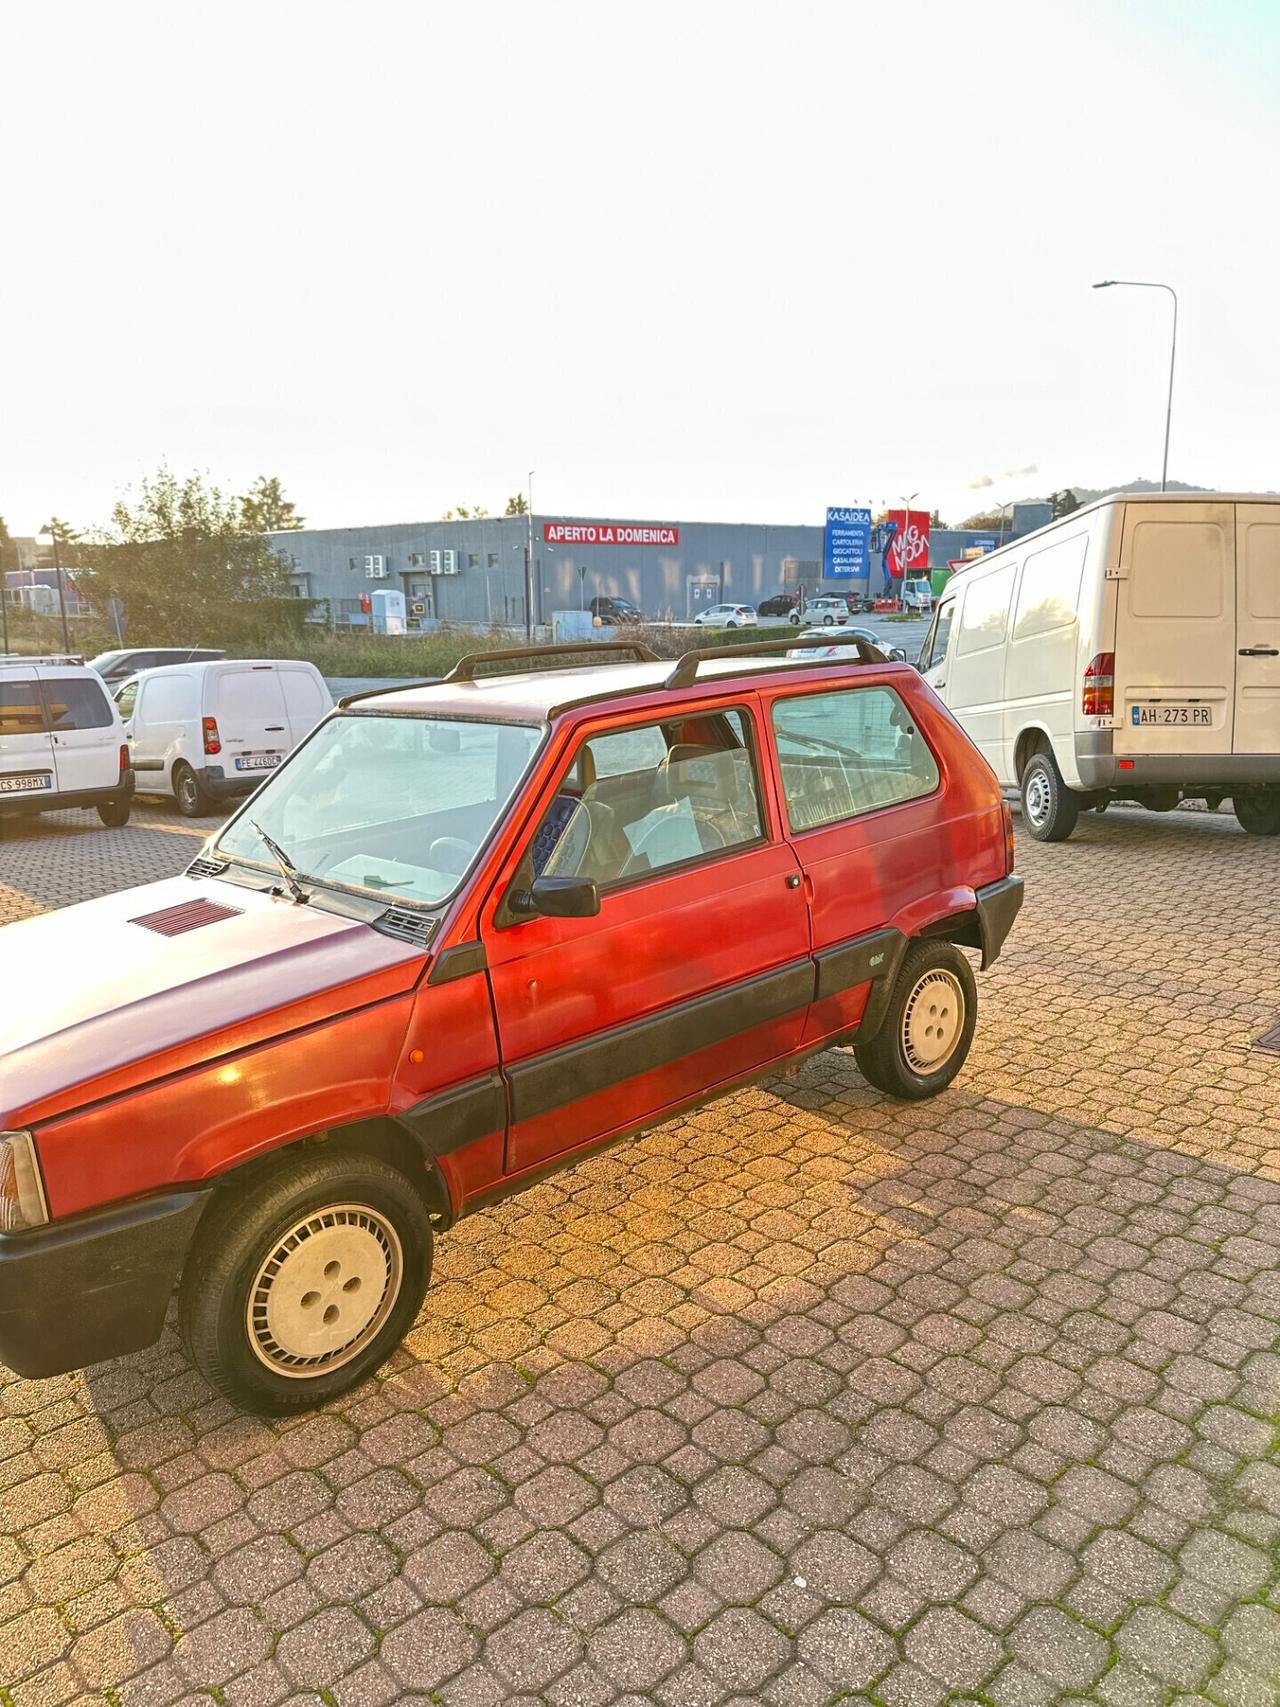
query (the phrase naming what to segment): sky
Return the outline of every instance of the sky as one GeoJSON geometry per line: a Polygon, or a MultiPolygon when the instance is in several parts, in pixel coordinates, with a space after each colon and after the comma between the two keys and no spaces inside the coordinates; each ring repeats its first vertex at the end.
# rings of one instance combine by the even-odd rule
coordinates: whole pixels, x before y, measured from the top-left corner
{"type": "Polygon", "coordinates": [[[51,514],[88,529],[159,463],[235,490],[274,473],[314,527],[422,520],[462,503],[498,508],[529,480],[539,514],[820,523],[826,506],[915,500],[949,519],[1050,488],[1160,477],[1172,305],[1162,291],[1090,289],[1101,277],[1169,281],[1180,298],[1170,476],[1225,490],[1280,487],[1280,247],[1275,202],[1280,163],[1280,8],[1266,0],[928,4],[652,0],[648,3],[222,0],[218,6],[46,1],[3,10],[0,42],[0,511],[14,534],[33,534],[51,514]]]}

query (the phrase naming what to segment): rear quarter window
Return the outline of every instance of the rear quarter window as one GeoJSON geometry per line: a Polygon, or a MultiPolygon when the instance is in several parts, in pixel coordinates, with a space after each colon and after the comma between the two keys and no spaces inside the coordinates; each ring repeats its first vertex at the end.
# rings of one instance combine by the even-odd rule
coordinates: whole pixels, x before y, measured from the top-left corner
{"type": "Polygon", "coordinates": [[[971,581],[964,590],[957,650],[960,656],[985,650],[1003,643],[1006,635],[1010,605],[1013,593],[1016,565],[1010,564],[1004,568],[971,581]]]}
{"type": "Polygon", "coordinates": [[[96,676],[91,679],[87,677],[45,677],[42,684],[49,725],[54,732],[68,732],[109,727],[113,721],[113,709],[104,688],[96,676]]]}
{"type": "Polygon", "coordinates": [[[870,686],[829,693],[789,697],[774,703],[772,719],[781,770],[788,823],[793,833],[813,829],[932,794],[941,780],[936,760],[903,699],[890,687],[870,686]]]}

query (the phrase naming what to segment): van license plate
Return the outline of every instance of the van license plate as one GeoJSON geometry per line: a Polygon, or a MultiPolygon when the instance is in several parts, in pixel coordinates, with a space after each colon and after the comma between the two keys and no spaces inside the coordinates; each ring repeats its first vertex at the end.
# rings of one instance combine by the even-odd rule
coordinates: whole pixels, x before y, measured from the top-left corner
{"type": "Polygon", "coordinates": [[[249,770],[264,770],[276,767],[280,762],[281,755],[276,754],[269,755],[258,755],[245,757],[239,756],[235,758],[235,768],[242,771],[249,770]]]}
{"type": "Polygon", "coordinates": [[[1133,726],[1168,725],[1208,727],[1212,721],[1210,706],[1197,705],[1157,704],[1153,705],[1134,705],[1131,712],[1133,726]]]}
{"type": "Polygon", "coordinates": [[[52,772],[11,775],[0,777],[0,793],[22,793],[52,790],[52,772]]]}

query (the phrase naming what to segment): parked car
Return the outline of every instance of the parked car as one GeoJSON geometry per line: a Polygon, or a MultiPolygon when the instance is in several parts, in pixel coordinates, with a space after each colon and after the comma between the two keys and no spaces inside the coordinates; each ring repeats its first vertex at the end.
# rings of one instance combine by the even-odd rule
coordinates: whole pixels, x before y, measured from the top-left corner
{"type": "Polygon", "coordinates": [[[823,595],[807,599],[803,608],[803,618],[806,623],[827,626],[847,623],[850,613],[848,602],[843,596],[823,595]]]}
{"type": "Polygon", "coordinates": [[[166,666],[141,673],[117,689],[116,696],[140,793],[172,795],[183,815],[200,817],[224,802],[255,789],[265,773],[275,768],[334,703],[316,666],[295,660],[239,660],[166,666]]]}
{"type": "Polygon", "coordinates": [[[692,619],[695,626],[727,628],[731,629],[757,625],[757,612],[750,605],[730,602],[718,604],[702,610],[692,619]]]}
{"type": "Polygon", "coordinates": [[[643,612],[633,601],[621,596],[596,596],[589,603],[590,614],[605,626],[616,626],[642,623],[644,619],[643,612]]]}
{"type": "Polygon", "coordinates": [[[830,639],[825,628],[805,629],[798,638],[801,642],[826,641],[830,643],[812,650],[798,647],[787,653],[788,657],[801,658],[816,655],[825,657],[855,658],[860,655],[857,645],[850,643],[860,638],[881,650],[890,661],[905,662],[908,657],[904,648],[888,645],[875,631],[862,627],[849,625],[841,629],[839,640],[830,639]]]}
{"type": "Polygon", "coordinates": [[[112,650],[98,655],[89,661],[89,667],[95,670],[110,684],[116,685],[143,670],[176,663],[219,660],[226,657],[225,650],[211,648],[152,647],[146,648],[112,650]]]}
{"type": "Polygon", "coordinates": [[[919,660],[920,669],[990,762],[1004,785],[1020,790],[1027,829],[1041,841],[1064,841],[1083,811],[1128,799],[1157,811],[1170,811],[1183,799],[1204,799],[1212,808],[1231,796],[1238,821],[1249,834],[1280,835],[1280,601],[1276,596],[1280,541],[1280,499],[1212,494],[1120,495],[1104,498],[957,571],[945,586],[919,660]]]}
{"type": "Polygon", "coordinates": [[[661,663],[641,646],[603,670],[599,642],[585,667],[544,668],[546,650],[464,659],[443,682],[347,698],[205,845],[185,874],[5,927],[5,980],[23,999],[0,1005],[0,1359],[22,1376],[45,1376],[143,1347],[158,1337],[176,1280],[180,1333],[206,1379],[240,1406],[265,1413],[297,1412],[333,1398],[377,1369],[415,1320],[431,1270],[434,1239],[458,1218],[585,1154],[820,1048],[850,1043],[869,1083],[901,1099],[932,1097],[949,1085],[970,1050],[977,990],[966,948],[994,960],[1021,904],[1009,812],[990,769],[913,671],[900,665],[780,656],[788,641],[661,663]]]}
{"type": "MultiPolygon", "coordinates": [[[[134,782],[126,739],[117,711],[98,674],[73,654],[26,658],[8,655],[0,656],[0,816],[94,807],[104,825],[118,828],[128,822],[134,782]]],[[[12,992],[17,988],[1,977],[0,984],[12,992]]]]}
{"type": "Polygon", "coordinates": [[[767,598],[759,603],[756,608],[758,617],[788,617],[793,624],[799,625],[801,619],[798,594],[783,592],[767,598]]]}

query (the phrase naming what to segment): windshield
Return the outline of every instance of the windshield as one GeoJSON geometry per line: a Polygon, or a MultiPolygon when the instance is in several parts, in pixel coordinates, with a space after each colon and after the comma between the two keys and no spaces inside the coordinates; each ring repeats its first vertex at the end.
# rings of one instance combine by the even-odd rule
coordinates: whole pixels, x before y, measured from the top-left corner
{"type": "Polygon", "coordinates": [[[126,656],[125,652],[121,650],[113,650],[98,655],[88,661],[88,667],[101,671],[107,669],[126,656]]]}
{"type": "Polygon", "coordinates": [[[438,718],[358,714],[330,717],[221,832],[216,852],[271,868],[272,864],[255,823],[277,842],[304,882],[309,878],[410,903],[439,905],[457,889],[528,769],[543,734],[542,727],[438,718]]]}

